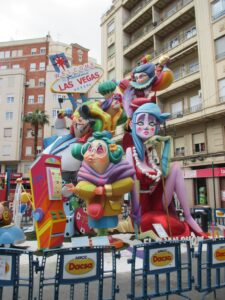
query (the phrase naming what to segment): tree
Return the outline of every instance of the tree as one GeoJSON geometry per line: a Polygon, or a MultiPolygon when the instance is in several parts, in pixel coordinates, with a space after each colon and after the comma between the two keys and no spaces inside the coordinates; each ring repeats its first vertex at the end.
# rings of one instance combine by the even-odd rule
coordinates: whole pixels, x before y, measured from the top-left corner
{"type": "Polygon", "coordinates": [[[34,131],[33,136],[34,134],[34,159],[36,159],[37,155],[37,147],[38,135],[38,131],[39,127],[44,127],[45,124],[49,124],[49,116],[45,114],[45,112],[38,109],[37,109],[31,113],[24,115],[23,120],[26,124],[27,123],[31,124],[32,128],[34,131]]]}

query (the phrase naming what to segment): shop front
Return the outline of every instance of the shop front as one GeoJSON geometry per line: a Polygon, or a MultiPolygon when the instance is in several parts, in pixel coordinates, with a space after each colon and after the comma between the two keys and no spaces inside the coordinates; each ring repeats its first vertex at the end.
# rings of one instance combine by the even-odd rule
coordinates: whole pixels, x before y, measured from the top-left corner
{"type": "Polygon", "coordinates": [[[184,176],[185,180],[188,179],[192,179],[193,185],[193,205],[203,205],[201,206],[207,205],[213,208],[225,208],[225,167],[215,167],[212,163],[212,166],[207,168],[202,169],[188,170],[184,170],[184,176]]]}

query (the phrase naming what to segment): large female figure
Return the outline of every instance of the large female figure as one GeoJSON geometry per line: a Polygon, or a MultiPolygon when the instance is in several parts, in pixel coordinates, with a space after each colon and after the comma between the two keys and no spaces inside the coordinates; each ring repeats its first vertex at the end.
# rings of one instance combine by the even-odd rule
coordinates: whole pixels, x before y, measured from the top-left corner
{"type": "Polygon", "coordinates": [[[134,146],[127,149],[126,154],[127,160],[134,166],[136,173],[135,179],[139,184],[139,189],[137,183],[133,189],[132,195],[134,203],[139,201],[141,213],[140,225],[141,231],[147,231],[154,228],[152,224],[157,223],[161,223],[169,235],[181,237],[190,235],[190,229],[198,235],[204,235],[201,229],[191,216],[188,204],[187,194],[185,190],[185,186],[182,171],[176,163],[169,166],[169,159],[170,137],[164,137],[157,135],[160,125],[169,117],[169,113],[162,113],[157,105],[153,103],[146,103],[138,108],[133,115],[131,125],[132,135],[134,146]],[[185,222],[181,222],[177,217],[173,205],[173,195],[175,191],[184,213],[185,222]],[[162,140],[164,145],[162,155],[159,155],[159,149],[162,145],[162,140]],[[158,157],[160,160],[160,166],[157,162],[158,157]]]}

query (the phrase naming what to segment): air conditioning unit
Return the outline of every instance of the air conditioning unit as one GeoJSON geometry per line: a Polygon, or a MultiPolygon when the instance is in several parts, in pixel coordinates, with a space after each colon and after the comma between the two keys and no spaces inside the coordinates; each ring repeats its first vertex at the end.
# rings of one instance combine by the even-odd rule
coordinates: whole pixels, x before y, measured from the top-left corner
{"type": "Polygon", "coordinates": [[[23,86],[28,87],[30,83],[28,82],[30,81],[28,81],[23,84],[25,85],[23,86]]]}
{"type": "Polygon", "coordinates": [[[199,98],[202,98],[202,90],[199,90],[198,93],[199,98]]]}

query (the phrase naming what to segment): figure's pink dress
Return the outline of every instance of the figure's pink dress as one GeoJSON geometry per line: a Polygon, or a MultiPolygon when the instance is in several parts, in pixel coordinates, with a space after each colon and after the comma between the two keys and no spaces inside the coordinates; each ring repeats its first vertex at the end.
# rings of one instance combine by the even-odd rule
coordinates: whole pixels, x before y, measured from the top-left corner
{"type": "MultiPolygon", "coordinates": [[[[169,235],[170,235],[169,231],[168,218],[162,202],[163,194],[163,189],[162,178],[157,182],[143,174],[137,166],[134,158],[133,160],[136,172],[136,176],[140,183],[140,195],[141,217],[141,224],[140,222],[141,231],[144,232],[150,230],[154,230],[152,224],[156,223],[160,223],[164,228],[169,235]]],[[[190,236],[190,232],[189,225],[184,221],[180,221],[176,214],[175,209],[172,202],[168,209],[169,213],[169,220],[173,237],[179,237],[190,236]]],[[[152,170],[149,174],[156,175],[156,171],[152,170]]]]}

